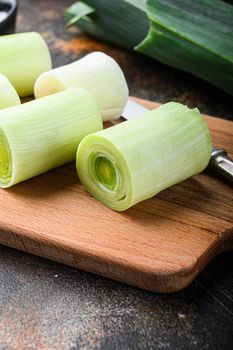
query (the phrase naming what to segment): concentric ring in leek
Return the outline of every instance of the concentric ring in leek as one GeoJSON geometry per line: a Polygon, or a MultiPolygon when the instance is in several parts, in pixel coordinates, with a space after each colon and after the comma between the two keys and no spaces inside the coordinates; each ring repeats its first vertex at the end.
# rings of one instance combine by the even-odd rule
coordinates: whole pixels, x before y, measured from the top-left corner
{"type": "Polygon", "coordinates": [[[84,142],[80,146],[77,153],[77,168],[80,179],[88,191],[96,198],[108,206],[118,210],[124,209],[130,206],[131,204],[130,198],[132,197],[132,184],[130,175],[130,171],[124,158],[117,148],[108,140],[101,137],[101,135],[94,134],[89,137],[86,137],[84,142]]]}
{"type": "Polygon", "coordinates": [[[89,193],[108,207],[118,211],[122,211],[129,208],[139,202],[152,197],[164,189],[203,171],[209,162],[212,148],[211,138],[206,124],[197,109],[190,109],[180,103],[170,102],[133,120],[128,121],[87,136],[83,139],[78,148],[76,160],[78,174],[81,181],[89,193]]]}
{"type": "Polygon", "coordinates": [[[69,162],[74,161],[78,145],[83,138],[87,135],[102,129],[102,119],[94,97],[86,89],[71,89],[17,106],[4,109],[0,111],[0,187],[6,188],[69,162]]]}

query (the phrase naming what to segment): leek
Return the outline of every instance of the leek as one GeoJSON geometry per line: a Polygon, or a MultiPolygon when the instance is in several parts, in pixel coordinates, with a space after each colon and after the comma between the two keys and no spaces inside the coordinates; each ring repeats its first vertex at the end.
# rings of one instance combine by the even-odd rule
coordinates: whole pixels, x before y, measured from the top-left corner
{"type": "Polygon", "coordinates": [[[4,75],[0,74],[0,109],[2,109],[20,104],[21,102],[19,97],[16,91],[10,82],[4,75]]]}
{"type": "Polygon", "coordinates": [[[81,29],[90,34],[123,47],[133,49],[138,43],[144,39],[148,32],[149,28],[149,20],[146,13],[146,0],[119,0],[115,1],[103,0],[86,0],[82,1],[79,1],[66,10],[66,14],[68,25],[77,24],[81,29]],[[86,10],[84,15],[84,6],[86,6],[86,10]]]}
{"type": "Polygon", "coordinates": [[[74,160],[79,142],[87,135],[102,129],[102,120],[95,100],[91,94],[85,89],[71,89],[17,106],[8,108],[0,111],[0,187],[6,188],[37,175],[41,174],[49,170],[74,160]]]}
{"type": "Polygon", "coordinates": [[[70,26],[74,24],[83,17],[85,18],[85,16],[89,15],[94,12],[96,11],[91,7],[84,3],[81,2],[74,5],[75,6],[78,13],[76,16],[72,17],[73,18],[69,21],[68,26],[70,26]]]}
{"type": "Polygon", "coordinates": [[[33,32],[24,33],[1,36],[0,39],[0,72],[6,76],[12,84],[20,96],[32,95],[34,84],[39,75],[47,70],[51,69],[51,57],[47,45],[41,36],[37,33],[33,32]]]}
{"type": "Polygon", "coordinates": [[[233,95],[233,6],[218,0],[200,0],[196,1],[188,0],[184,1],[180,0],[148,0],[148,12],[151,22],[150,32],[144,42],[137,47],[137,50],[157,59],[162,62],[189,72],[207,81],[233,95]]]}
{"type": "Polygon", "coordinates": [[[203,171],[209,162],[212,147],[210,135],[206,124],[197,109],[190,109],[180,103],[170,102],[133,120],[125,122],[88,136],[83,139],[78,148],[76,160],[78,175],[84,186],[91,195],[107,206],[118,211],[122,211],[146,199],[150,198],[166,188],[203,171]]]}
{"type": "Polygon", "coordinates": [[[93,11],[88,15],[78,18],[79,6],[73,5],[67,12],[68,21],[74,21],[75,15],[77,20],[77,26],[89,33],[103,39],[150,56],[166,64],[188,72],[197,76],[233,95],[233,6],[220,0],[146,0],[123,0],[117,1],[97,0],[83,0],[82,3],[92,7],[93,11]],[[144,30],[150,28],[148,34],[144,30]]]}
{"type": "Polygon", "coordinates": [[[35,97],[38,98],[58,92],[69,88],[80,87],[85,88],[91,92],[96,99],[103,119],[103,121],[111,120],[119,118],[127,102],[128,96],[128,87],[123,73],[116,61],[109,56],[101,52],[94,52],[87,55],[83,58],[73,63],[52,70],[44,73],[36,80],[34,91],[35,97]]]}

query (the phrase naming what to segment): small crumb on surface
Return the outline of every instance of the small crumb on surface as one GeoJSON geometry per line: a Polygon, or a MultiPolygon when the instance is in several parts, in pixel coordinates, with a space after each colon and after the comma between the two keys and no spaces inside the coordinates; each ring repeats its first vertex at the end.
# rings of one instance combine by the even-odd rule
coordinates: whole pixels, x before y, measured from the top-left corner
{"type": "Polygon", "coordinates": [[[185,314],[179,313],[178,314],[178,318],[180,319],[184,319],[186,317],[185,314]]]}

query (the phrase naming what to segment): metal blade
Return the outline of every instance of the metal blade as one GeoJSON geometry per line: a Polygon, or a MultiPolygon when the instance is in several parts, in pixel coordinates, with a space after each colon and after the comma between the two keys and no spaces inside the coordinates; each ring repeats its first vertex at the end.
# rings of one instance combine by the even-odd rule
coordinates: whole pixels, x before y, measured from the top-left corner
{"type": "Polygon", "coordinates": [[[144,113],[148,112],[149,110],[149,109],[145,107],[140,104],[129,98],[124,110],[122,114],[122,117],[127,120],[129,120],[134,119],[138,117],[144,113]]]}

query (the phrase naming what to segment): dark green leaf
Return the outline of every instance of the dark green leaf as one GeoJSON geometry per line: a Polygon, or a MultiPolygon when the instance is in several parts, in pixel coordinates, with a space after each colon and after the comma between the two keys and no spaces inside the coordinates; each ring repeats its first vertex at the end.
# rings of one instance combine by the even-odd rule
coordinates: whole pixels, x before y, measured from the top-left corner
{"type": "MultiPolygon", "coordinates": [[[[148,32],[149,28],[149,20],[146,13],[146,0],[119,0],[115,1],[103,0],[84,0],[83,2],[94,9],[95,13],[89,17],[89,21],[83,18],[79,20],[78,27],[90,34],[112,43],[128,48],[133,49],[138,43],[144,39],[148,32]]],[[[67,17],[70,19],[78,14],[75,7],[71,7],[67,12],[67,17]]]]}
{"type": "Polygon", "coordinates": [[[94,8],[93,8],[85,3],[81,1],[77,2],[79,3],[74,4],[71,8],[71,10],[76,14],[68,21],[67,26],[75,25],[74,24],[76,23],[82,18],[91,14],[95,12],[94,8]]]}

